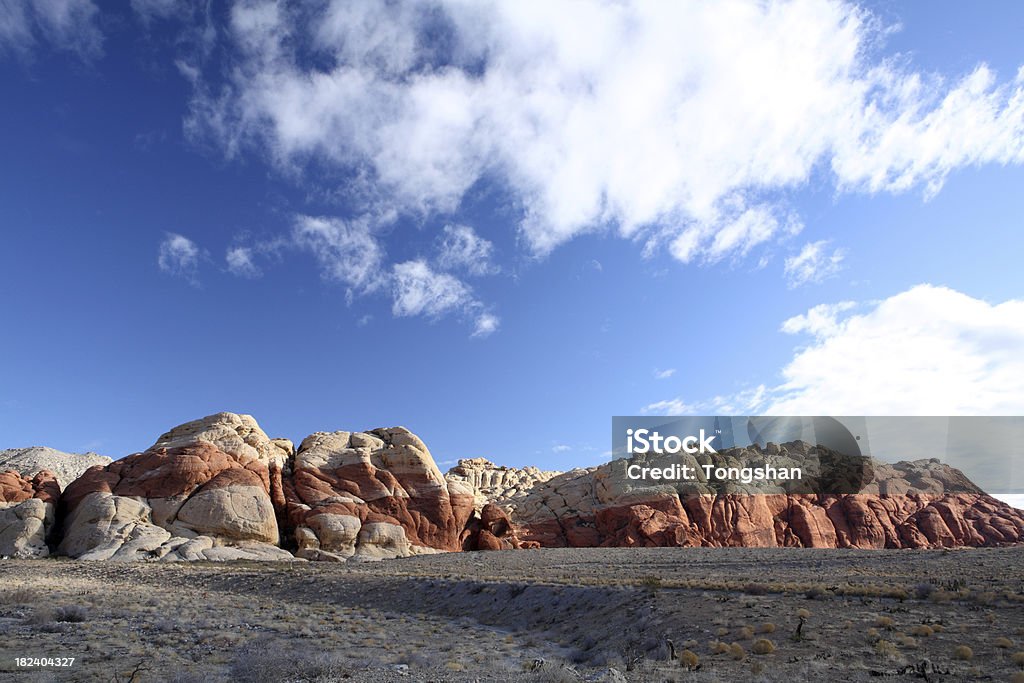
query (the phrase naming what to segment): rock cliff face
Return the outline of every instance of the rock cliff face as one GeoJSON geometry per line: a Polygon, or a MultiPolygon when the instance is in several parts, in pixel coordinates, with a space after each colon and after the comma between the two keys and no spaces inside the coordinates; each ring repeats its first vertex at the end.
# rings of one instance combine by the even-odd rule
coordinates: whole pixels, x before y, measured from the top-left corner
{"type": "Polygon", "coordinates": [[[49,551],[46,541],[54,521],[55,507],[61,490],[53,472],[42,470],[30,478],[15,471],[0,472],[0,557],[28,558],[49,556],[49,551]]]}
{"type": "Polygon", "coordinates": [[[515,468],[496,465],[485,458],[460,459],[456,466],[449,470],[445,476],[449,483],[459,484],[470,489],[474,498],[474,507],[480,512],[489,501],[509,501],[525,495],[536,485],[547,481],[562,473],[555,471],[543,471],[535,467],[515,468]]]}
{"type": "Polygon", "coordinates": [[[284,495],[289,529],[293,529],[298,557],[323,560],[374,559],[461,549],[460,538],[473,512],[472,492],[463,486],[449,484],[438,469],[426,445],[406,428],[397,427],[366,432],[318,432],[304,439],[293,461],[291,477],[284,481],[284,495]]]}
{"type": "MultiPolygon", "coordinates": [[[[304,439],[297,451],[287,439],[270,439],[250,416],[220,413],[173,428],[146,450],[113,462],[103,458],[74,480],[63,493],[52,471],[33,471],[50,461],[65,474],[81,466],[83,457],[34,448],[17,462],[23,472],[0,472],[0,557],[43,557],[59,540],[58,552],[79,559],[140,560],[371,560],[445,551],[518,549],[548,546],[702,546],[912,548],[997,545],[1024,542],[1024,513],[984,494],[960,472],[933,459],[889,464],[862,458],[848,466],[827,449],[799,442],[727,451],[714,455],[717,464],[756,463],[799,465],[839,487],[826,493],[809,493],[805,483],[777,482],[741,484],[702,480],[653,482],[628,478],[624,459],[565,473],[501,467],[481,458],[461,461],[444,476],[423,441],[402,426],[361,432],[318,432],[304,439]],[[853,481],[857,493],[844,492],[853,481]]],[[[651,467],[668,464],[648,455],[651,467]]]]}
{"type": "MultiPolygon", "coordinates": [[[[717,489],[698,482],[652,484],[626,477],[626,460],[616,460],[598,467],[568,472],[537,486],[516,501],[497,501],[507,509],[519,540],[547,546],[593,547],[696,546],[915,548],[994,545],[1024,542],[1024,513],[980,492],[962,473],[935,460],[922,460],[892,465],[871,461],[871,480],[856,494],[817,494],[746,490],[741,485],[717,489]]],[[[795,441],[782,447],[796,462],[813,447],[795,441]]]]}
{"type": "Polygon", "coordinates": [[[272,496],[271,471],[280,472],[282,462],[287,459],[286,446],[270,441],[251,417],[222,413],[179,426],[162,436],[151,448],[102,467],[93,467],[69,486],[60,500],[63,531],[60,552],[75,558],[125,560],[148,559],[179,560],[292,559],[292,555],[278,548],[279,532],[272,496]]]}

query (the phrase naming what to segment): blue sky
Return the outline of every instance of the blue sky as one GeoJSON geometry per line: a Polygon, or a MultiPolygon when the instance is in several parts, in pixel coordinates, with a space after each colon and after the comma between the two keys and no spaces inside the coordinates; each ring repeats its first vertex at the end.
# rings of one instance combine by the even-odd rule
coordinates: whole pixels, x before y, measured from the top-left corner
{"type": "MultiPolygon", "coordinates": [[[[558,469],[597,463],[609,447],[610,415],[643,413],[1020,414],[1024,403],[1024,286],[1020,273],[1024,184],[1024,8],[1003,2],[976,13],[961,4],[805,2],[762,5],[396,3],[229,4],[20,0],[0,13],[0,273],[0,447],[45,444],[68,451],[94,450],[117,457],[145,448],[174,424],[222,410],[252,413],[270,435],[299,439],[314,431],[404,424],[421,435],[444,466],[463,456],[558,469]]],[[[1024,487],[1018,462],[1007,490],[1024,487]]]]}

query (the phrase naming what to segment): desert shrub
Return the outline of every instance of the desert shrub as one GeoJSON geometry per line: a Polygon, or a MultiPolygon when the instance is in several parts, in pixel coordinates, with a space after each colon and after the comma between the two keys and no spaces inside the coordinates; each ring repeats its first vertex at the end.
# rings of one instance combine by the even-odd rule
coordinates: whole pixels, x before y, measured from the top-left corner
{"type": "Polygon", "coordinates": [[[1013,648],[1014,644],[1009,638],[1003,637],[995,638],[994,645],[998,648],[1004,649],[1008,649],[1013,648]]]}
{"type": "Polygon", "coordinates": [[[940,633],[944,632],[945,628],[942,624],[936,623],[931,625],[932,630],[936,633],[940,633]]]}
{"type": "Polygon", "coordinates": [[[875,621],[875,626],[879,628],[883,628],[887,630],[892,630],[894,627],[894,621],[891,617],[885,616],[879,616],[875,621]]]}
{"type": "Polygon", "coordinates": [[[925,637],[933,635],[934,631],[932,627],[924,624],[921,624],[916,626],[912,629],[911,634],[918,637],[925,637]]]}
{"type": "Polygon", "coordinates": [[[1011,661],[1022,668],[1024,668],[1024,651],[1018,652],[1011,656],[1011,661]]]}
{"type": "Polygon", "coordinates": [[[815,585],[815,586],[808,587],[804,593],[805,597],[810,600],[814,600],[822,598],[827,594],[823,587],[815,585]]]}
{"type": "Polygon", "coordinates": [[[968,661],[973,658],[973,650],[969,647],[965,645],[959,645],[954,648],[953,653],[953,658],[957,660],[968,661]]]}
{"type": "Polygon", "coordinates": [[[742,592],[752,595],[763,595],[769,592],[769,586],[762,583],[752,583],[747,583],[742,592]]]}
{"type": "Polygon", "coordinates": [[[776,629],[775,624],[769,622],[763,624],[758,628],[758,632],[767,634],[774,633],[776,629]]]}
{"type": "Polygon", "coordinates": [[[774,652],[775,648],[774,643],[770,640],[766,638],[760,638],[752,645],[752,650],[755,654],[764,655],[774,652]]]}
{"type": "Polygon", "coordinates": [[[728,648],[729,654],[731,658],[738,661],[743,660],[746,656],[745,650],[741,644],[737,642],[733,642],[728,648]]]}
{"type": "Polygon", "coordinates": [[[873,642],[878,640],[880,637],[879,631],[875,628],[870,628],[866,631],[866,635],[869,640],[873,642]]]}
{"type": "Polygon", "coordinates": [[[82,606],[76,605],[67,605],[58,607],[53,610],[53,620],[58,622],[67,623],[81,623],[87,621],[89,617],[88,610],[82,606]]]}
{"type": "Polygon", "coordinates": [[[711,645],[711,650],[713,654],[723,654],[729,652],[729,645],[722,641],[713,641],[711,645]]]}
{"type": "Polygon", "coordinates": [[[230,680],[240,683],[278,683],[284,680],[326,681],[335,679],[348,673],[339,658],[331,653],[311,649],[307,650],[283,649],[273,646],[270,641],[258,640],[249,643],[236,650],[235,657],[230,667],[230,680]]]}
{"type": "Polygon", "coordinates": [[[811,614],[809,610],[802,608],[797,610],[797,616],[805,619],[809,618],[811,614]]]}
{"type": "Polygon", "coordinates": [[[737,632],[737,636],[742,639],[747,640],[754,638],[754,629],[748,626],[742,626],[737,632]]]}
{"type": "Polygon", "coordinates": [[[729,629],[724,627],[719,627],[716,632],[718,637],[723,637],[729,633],[729,629]]]}
{"type": "Polygon", "coordinates": [[[1016,672],[1011,678],[1011,683],[1024,683],[1024,672],[1016,672]]]}
{"type": "Polygon", "coordinates": [[[561,666],[546,666],[536,671],[531,680],[541,683],[578,683],[579,679],[571,670],[561,666]]]}
{"type": "Polygon", "coordinates": [[[689,670],[694,670],[700,663],[699,657],[692,651],[686,648],[679,656],[680,665],[689,670]]]}
{"type": "Polygon", "coordinates": [[[922,600],[928,599],[935,591],[937,587],[933,583],[923,582],[924,583],[919,583],[914,586],[914,593],[915,597],[922,600]]]}
{"type": "Polygon", "coordinates": [[[908,635],[904,634],[900,634],[895,637],[896,642],[902,647],[908,649],[916,649],[918,645],[917,641],[912,637],[908,635]]]}
{"type": "Polygon", "coordinates": [[[875,651],[882,656],[893,658],[897,657],[899,653],[897,646],[889,641],[883,640],[879,640],[875,645],[875,651]]]}
{"type": "Polygon", "coordinates": [[[39,594],[34,590],[27,588],[19,587],[0,591],[0,605],[30,605],[36,602],[39,598],[39,594]]]}

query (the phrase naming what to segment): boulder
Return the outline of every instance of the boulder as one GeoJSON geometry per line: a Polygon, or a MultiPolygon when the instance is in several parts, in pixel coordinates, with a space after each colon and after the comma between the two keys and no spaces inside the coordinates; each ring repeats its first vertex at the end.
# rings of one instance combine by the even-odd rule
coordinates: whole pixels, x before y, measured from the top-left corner
{"type": "Polygon", "coordinates": [[[0,472],[0,557],[27,558],[45,557],[49,555],[47,540],[52,528],[55,516],[55,506],[60,494],[60,487],[54,474],[43,469],[30,478],[15,471],[0,472]]]}
{"type": "Polygon", "coordinates": [[[318,432],[303,440],[294,458],[291,475],[283,481],[288,525],[297,547],[297,555],[302,558],[327,560],[378,559],[461,549],[460,537],[473,513],[473,495],[465,486],[449,484],[439,471],[429,451],[420,439],[405,428],[397,427],[364,432],[318,432]]]}
{"type": "Polygon", "coordinates": [[[270,440],[249,416],[222,413],[179,426],[162,436],[151,448],[102,467],[93,467],[68,487],[61,499],[62,538],[60,552],[75,558],[123,560],[154,559],[173,560],[262,558],[267,559],[292,559],[291,554],[278,548],[280,538],[272,480],[280,487],[282,467],[287,466],[288,445],[270,440]]]}

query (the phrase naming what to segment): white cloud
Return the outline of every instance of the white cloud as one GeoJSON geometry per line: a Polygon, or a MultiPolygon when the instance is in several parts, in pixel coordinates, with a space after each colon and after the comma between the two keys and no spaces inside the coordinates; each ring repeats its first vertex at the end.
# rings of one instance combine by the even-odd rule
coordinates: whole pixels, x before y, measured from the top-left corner
{"type": "Polygon", "coordinates": [[[440,244],[438,262],[441,267],[450,270],[462,270],[471,275],[486,275],[498,272],[498,267],[492,262],[494,249],[491,242],[477,235],[473,228],[463,225],[446,225],[443,229],[440,238],[440,244]]]}
{"type": "Polygon", "coordinates": [[[160,245],[158,255],[158,265],[161,270],[172,275],[188,280],[191,284],[198,284],[198,267],[201,254],[199,247],[191,240],[179,234],[173,233],[168,233],[160,245]]]}
{"type": "Polygon", "coordinates": [[[5,50],[24,55],[35,47],[40,39],[44,39],[55,48],[75,53],[83,59],[91,59],[102,55],[103,36],[97,25],[98,7],[90,0],[5,0],[0,7],[0,54],[5,50]]]}
{"type": "Polygon", "coordinates": [[[808,333],[819,338],[824,338],[835,334],[841,329],[838,320],[840,315],[856,306],[856,302],[848,301],[832,304],[821,304],[809,309],[807,313],[798,315],[785,320],[781,326],[781,331],[790,334],[808,333]]]}
{"type": "Polygon", "coordinates": [[[372,231],[379,221],[367,216],[351,220],[301,215],[296,217],[291,238],[297,246],[309,251],[317,258],[324,278],[348,285],[350,296],[376,290],[385,282],[384,259],[384,249],[372,231]]]}
{"type": "Polygon", "coordinates": [[[641,408],[641,414],[664,415],[729,415],[750,414],[763,403],[767,390],[766,386],[760,385],[753,388],[743,390],[732,395],[717,396],[711,399],[692,402],[687,402],[679,397],[652,403],[641,408]]]}
{"type": "Polygon", "coordinates": [[[472,302],[471,290],[453,275],[433,271],[424,260],[414,260],[393,265],[393,302],[392,311],[395,316],[406,316],[425,315],[434,317],[462,309],[472,302]]]}
{"type": "Polygon", "coordinates": [[[942,286],[920,285],[877,303],[871,310],[839,320],[827,314],[814,319],[813,308],[802,323],[788,324],[788,332],[806,331],[816,336],[811,345],[798,351],[781,372],[785,382],[774,390],[765,410],[769,414],[898,415],[1017,415],[1024,411],[1024,329],[1024,300],[1011,300],[995,305],[942,286]]]}
{"type": "Polygon", "coordinates": [[[835,249],[830,255],[825,251],[830,242],[826,240],[822,240],[805,244],[799,253],[785,259],[784,272],[792,289],[805,284],[820,282],[838,273],[842,268],[842,262],[845,257],[845,251],[841,249],[835,249]]]}
{"type": "Polygon", "coordinates": [[[482,338],[487,337],[497,331],[500,325],[500,319],[494,315],[489,313],[482,313],[476,318],[474,330],[471,336],[475,338],[482,338]]]}
{"type": "Polygon", "coordinates": [[[733,394],[691,404],[675,399],[653,403],[643,408],[644,413],[665,414],[878,415],[1018,415],[1024,412],[1024,341],[1024,300],[1009,300],[995,305],[945,287],[919,285],[883,300],[866,304],[843,303],[817,306],[784,322],[781,331],[792,334],[810,334],[811,344],[796,348],[792,359],[781,369],[782,383],[772,387],[759,386],[733,394]]]}
{"type": "Polygon", "coordinates": [[[663,370],[655,369],[654,372],[654,378],[660,380],[669,378],[673,376],[676,372],[676,368],[672,368],[663,370]]]}
{"type": "Polygon", "coordinates": [[[188,11],[188,5],[177,0],[130,0],[130,4],[133,11],[147,24],[157,19],[165,19],[184,13],[188,11]]]}
{"type": "Polygon", "coordinates": [[[357,173],[360,197],[386,198],[403,213],[451,212],[481,179],[499,180],[522,212],[520,231],[530,249],[539,255],[582,233],[609,229],[644,243],[649,254],[665,249],[681,261],[712,262],[741,255],[766,242],[786,238],[801,227],[784,200],[785,191],[805,185],[817,168],[839,192],[900,192],[919,187],[929,196],[959,167],[1024,162],[1024,70],[1001,82],[984,63],[959,79],[919,73],[879,52],[889,28],[858,6],[840,1],[699,3],[600,3],[328,2],[318,9],[290,10],[276,3],[253,0],[233,6],[229,30],[237,68],[220,91],[198,80],[187,130],[212,136],[232,155],[247,145],[263,148],[289,173],[312,162],[357,173]]]}
{"type": "Polygon", "coordinates": [[[567,452],[573,450],[570,446],[563,444],[557,444],[552,447],[552,452],[557,453],[562,453],[567,452]]]}
{"type": "Polygon", "coordinates": [[[240,277],[251,278],[256,278],[262,275],[260,268],[256,265],[253,259],[253,249],[248,247],[237,246],[228,248],[226,252],[225,258],[229,272],[240,277]]]}

